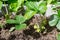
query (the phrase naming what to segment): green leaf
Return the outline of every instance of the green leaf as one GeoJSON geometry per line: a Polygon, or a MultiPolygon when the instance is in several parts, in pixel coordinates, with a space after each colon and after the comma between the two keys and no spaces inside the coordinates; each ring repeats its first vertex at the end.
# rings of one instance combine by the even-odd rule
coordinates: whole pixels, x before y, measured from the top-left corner
{"type": "Polygon", "coordinates": [[[10,20],[6,20],[6,23],[13,24],[17,23],[16,22],[16,20],[8,19],[10,20]]]}
{"type": "Polygon", "coordinates": [[[24,4],[26,5],[28,9],[35,11],[42,13],[44,13],[46,11],[47,7],[46,6],[46,2],[45,1],[41,1],[37,2],[38,1],[34,2],[36,1],[32,2],[34,1],[28,1],[24,4]]]}
{"type": "Polygon", "coordinates": [[[58,16],[56,15],[52,15],[50,19],[49,24],[51,26],[55,26],[57,24],[58,20],[58,16]]]}
{"type": "Polygon", "coordinates": [[[45,1],[41,1],[39,5],[39,8],[38,8],[40,12],[41,13],[42,13],[46,12],[47,6],[45,1]]]}
{"type": "Polygon", "coordinates": [[[60,20],[59,20],[56,26],[58,30],[59,29],[60,31],[60,20]]]}
{"type": "Polygon", "coordinates": [[[17,3],[13,3],[9,5],[9,9],[12,11],[17,11],[19,9],[17,8],[18,4],[17,3]]]}
{"type": "Polygon", "coordinates": [[[17,25],[15,26],[16,30],[22,30],[26,28],[26,24],[19,24],[21,25],[17,25]]]}
{"type": "Polygon", "coordinates": [[[0,0],[0,10],[2,7],[2,2],[0,0]]]}
{"type": "Polygon", "coordinates": [[[25,22],[26,19],[22,16],[21,15],[17,15],[15,18],[17,23],[21,24],[21,23],[25,22]]]}
{"type": "Polygon", "coordinates": [[[58,0],[47,0],[47,4],[52,4],[50,3],[55,4],[56,4],[58,0]]]}
{"type": "Polygon", "coordinates": [[[36,14],[36,12],[31,10],[30,10],[26,12],[24,16],[27,21],[29,19],[36,14]]]}
{"type": "Polygon", "coordinates": [[[50,4],[52,1],[53,0],[47,0],[47,4],[50,4]]]}
{"type": "Polygon", "coordinates": [[[56,12],[58,12],[58,16],[60,17],[60,9],[56,12]]]}
{"type": "Polygon", "coordinates": [[[57,34],[57,40],[60,40],[60,34],[57,34]]]}
{"type": "Polygon", "coordinates": [[[12,0],[14,1],[10,0],[9,3],[9,9],[12,11],[17,11],[21,6],[21,4],[25,1],[23,0],[12,0]]]}
{"type": "Polygon", "coordinates": [[[52,0],[52,4],[56,4],[58,0],[52,0]]]}
{"type": "Polygon", "coordinates": [[[55,4],[57,7],[60,6],[60,2],[56,2],[58,3],[55,4]]]}
{"type": "Polygon", "coordinates": [[[39,2],[37,2],[27,1],[25,4],[29,9],[36,11],[38,10],[38,9],[39,4],[38,6],[39,2]]]}

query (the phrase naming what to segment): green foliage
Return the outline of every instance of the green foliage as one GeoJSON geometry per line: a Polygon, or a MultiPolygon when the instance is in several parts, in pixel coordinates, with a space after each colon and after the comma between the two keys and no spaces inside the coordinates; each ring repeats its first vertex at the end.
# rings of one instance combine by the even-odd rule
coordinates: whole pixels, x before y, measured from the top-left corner
{"type": "Polygon", "coordinates": [[[52,0],[52,4],[56,4],[58,1],[59,0],[52,0]]]}
{"type": "MultiPolygon", "coordinates": [[[[6,0],[8,2],[7,4],[8,4],[8,10],[7,10],[6,15],[5,15],[6,17],[5,18],[8,18],[6,19],[6,23],[8,23],[8,24],[15,24],[15,29],[19,30],[19,29],[22,29],[26,27],[26,24],[23,23],[27,20],[31,19],[38,12],[38,13],[44,13],[46,11],[47,8],[46,8],[46,1],[40,1],[40,0],[6,0]],[[24,13],[24,16],[21,16],[21,15],[16,15],[14,19],[9,19],[10,16],[10,13],[7,12],[17,12],[18,11],[18,9],[22,7],[22,3],[24,5],[28,8],[25,10],[26,12],[24,13]],[[24,2],[24,1],[26,1],[24,2]],[[29,9],[27,10],[27,9],[29,9]],[[23,3],[24,3],[24,4],[23,3]]],[[[12,31],[14,28],[13,26],[10,31],[12,31]]],[[[5,1],[5,0],[1,0],[1,1],[5,1]]],[[[7,6],[4,7],[7,8],[7,6]]]]}
{"type": "MultiPolygon", "coordinates": [[[[56,26],[57,29],[60,30],[60,2],[57,2],[57,0],[53,0],[55,1],[52,1],[52,3],[56,3],[54,7],[54,10],[58,11],[57,12],[57,14],[53,15],[52,15],[50,19],[52,20],[49,21],[49,25],[52,26],[56,26]]],[[[57,35],[57,40],[60,40],[60,31],[57,35]]]]}
{"type": "Polygon", "coordinates": [[[12,24],[16,23],[16,20],[15,20],[10,19],[6,20],[6,23],[12,24]]]}
{"type": "Polygon", "coordinates": [[[41,1],[37,2],[38,1],[34,2],[36,1],[32,2],[34,1],[28,1],[24,4],[26,5],[28,9],[35,11],[42,13],[44,13],[45,12],[47,7],[46,6],[46,2],[45,1],[41,1]]]}
{"type": "Polygon", "coordinates": [[[60,20],[59,20],[56,26],[58,30],[59,29],[60,31],[60,20]]]}
{"type": "Polygon", "coordinates": [[[16,15],[15,18],[15,20],[11,19],[6,20],[6,22],[10,24],[15,24],[13,23],[17,24],[20,24],[24,22],[25,22],[25,18],[24,17],[20,15],[16,15]]]}
{"type": "Polygon", "coordinates": [[[15,17],[16,21],[16,23],[22,24],[21,23],[25,22],[26,19],[22,16],[19,15],[15,17]]]}
{"type": "Polygon", "coordinates": [[[36,14],[36,12],[31,10],[30,10],[26,12],[24,16],[27,21],[29,19],[36,14]]]}
{"type": "Polygon", "coordinates": [[[57,40],[60,40],[60,34],[57,34],[57,40]]]}
{"type": "Polygon", "coordinates": [[[21,24],[19,25],[15,25],[16,29],[17,30],[21,30],[26,28],[26,24],[21,24]]]}
{"type": "Polygon", "coordinates": [[[55,26],[57,24],[58,20],[58,16],[56,15],[52,15],[49,21],[49,25],[51,26],[55,26]]]}
{"type": "Polygon", "coordinates": [[[56,26],[58,30],[59,29],[60,31],[60,24],[59,26],[60,22],[60,12],[59,12],[60,10],[56,11],[59,13],[57,14],[54,15],[50,18],[53,18],[49,21],[49,25],[52,26],[56,26]]]}
{"type": "Polygon", "coordinates": [[[57,0],[46,0],[47,2],[47,4],[56,4],[57,2],[57,0]]]}
{"type": "Polygon", "coordinates": [[[25,1],[23,0],[15,0],[11,1],[13,0],[8,0],[9,4],[9,9],[12,11],[17,11],[21,6],[21,4],[25,1]]]}
{"type": "Polygon", "coordinates": [[[12,3],[16,3],[18,1],[16,0],[15,0],[11,1],[13,0],[8,0],[9,4],[12,3]]]}
{"type": "MultiPolygon", "coordinates": [[[[2,0],[0,1],[0,10],[2,8],[2,3],[3,1],[5,2],[5,1],[9,2],[7,4],[8,4],[8,9],[7,6],[4,7],[7,8],[8,10],[7,10],[6,15],[3,16],[7,16],[5,18],[6,19],[6,23],[8,23],[8,24],[15,24],[15,27],[12,27],[10,31],[12,31],[14,29],[20,30],[26,28],[26,24],[24,23],[27,20],[31,19],[36,13],[40,13],[41,14],[42,13],[42,14],[46,12],[46,9],[47,9],[47,4],[53,3],[52,2],[56,2],[56,0],[51,0],[49,1],[49,0],[44,0],[42,1],[42,0],[2,0]],[[17,12],[17,11],[20,11],[18,9],[22,7],[22,4],[25,5],[27,9],[25,10],[26,12],[24,13],[24,16],[21,16],[21,15],[15,15],[15,18],[14,19],[9,19],[10,16],[10,12],[17,12]],[[1,1],[2,1],[2,2],[1,1]],[[7,19],[6,18],[7,18],[7,19]]],[[[60,12],[58,11],[58,15],[54,15],[52,20],[52,19],[49,21],[50,26],[54,26],[57,25],[57,28],[60,28],[58,27],[59,26],[60,22],[58,22],[60,19],[59,18],[60,18],[60,12]]],[[[36,24],[35,27],[37,27],[37,31],[39,32],[42,29],[38,28],[38,26],[36,24]]],[[[45,25],[44,23],[47,23],[45,22],[43,23],[42,21],[42,24],[43,24],[41,27],[43,29],[45,28],[44,25],[45,25]]]]}
{"type": "Polygon", "coordinates": [[[50,4],[52,1],[53,0],[47,0],[47,4],[50,4]]]}
{"type": "Polygon", "coordinates": [[[36,14],[36,12],[31,10],[30,10],[26,11],[26,12],[24,16],[18,15],[16,15],[14,19],[15,20],[11,19],[6,20],[7,23],[12,24],[17,24],[19,25],[15,25],[15,27],[17,30],[26,28],[26,24],[22,24],[27,20],[28,20],[36,14]]]}
{"type": "Polygon", "coordinates": [[[38,6],[39,2],[36,2],[28,1],[25,3],[28,8],[33,10],[35,11],[39,10],[38,9],[39,4],[38,6]]]}
{"type": "Polygon", "coordinates": [[[43,13],[45,13],[47,8],[46,1],[41,1],[39,5],[38,11],[39,9],[41,15],[42,12],[43,13]]]}
{"type": "Polygon", "coordinates": [[[60,9],[58,9],[58,15],[60,18],[60,9]]]}
{"type": "Polygon", "coordinates": [[[26,24],[22,24],[25,22],[25,18],[24,17],[20,15],[16,15],[15,20],[11,19],[6,20],[6,23],[11,24],[16,24],[15,27],[18,31],[20,28],[20,30],[26,28],[26,24]]]}
{"type": "Polygon", "coordinates": [[[0,10],[2,7],[2,2],[0,0],[0,10]]]}

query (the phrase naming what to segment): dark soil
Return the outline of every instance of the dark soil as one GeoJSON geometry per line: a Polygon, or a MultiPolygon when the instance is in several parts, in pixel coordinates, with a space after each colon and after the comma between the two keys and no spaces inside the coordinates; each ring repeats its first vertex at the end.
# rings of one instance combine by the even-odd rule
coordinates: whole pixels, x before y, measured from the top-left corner
{"type": "Polygon", "coordinates": [[[33,17],[32,20],[30,19],[29,21],[31,22],[28,22],[28,23],[26,22],[29,27],[27,29],[24,29],[24,30],[14,30],[13,32],[9,32],[9,30],[12,26],[14,26],[14,25],[7,25],[4,29],[0,29],[0,40],[57,40],[57,37],[56,37],[58,32],[57,32],[57,29],[56,28],[52,28],[48,26],[48,24],[45,26],[46,27],[46,30],[43,31],[44,31],[39,33],[35,31],[35,29],[33,28],[33,24],[36,23],[36,22],[39,23],[41,20],[38,18],[39,16],[38,15],[36,19],[33,17]],[[38,19],[39,19],[39,20],[38,19]],[[40,20],[40,21],[39,21],[40,20]],[[38,22],[39,21],[39,22],[38,22]]]}
{"type": "Polygon", "coordinates": [[[34,32],[34,30],[28,29],[24,30],[16,30],[12,32],[7,31],[9,30],[4,30],[0,31],[0,40],[57,40],[56,37],[57,31],[58,30],[54,29],[51,31],[45,34],[41,33],[34,32]]]}

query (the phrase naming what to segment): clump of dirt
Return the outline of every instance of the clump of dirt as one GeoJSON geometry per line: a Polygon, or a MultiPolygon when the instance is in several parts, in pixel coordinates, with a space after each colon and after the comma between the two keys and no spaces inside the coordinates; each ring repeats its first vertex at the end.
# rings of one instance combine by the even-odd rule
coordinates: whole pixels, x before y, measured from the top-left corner
{"type": "Polygon", "coordinates": [[[57,32],[57,31],[58,30],[54,29],[50,32],[49,32],[46,34],[39,33],[35,32],[34,31],[30,29],[25,29],[27,30],[16,30],[12,32],[11,33],[5,30],[1,31],[0,38],[0,40],[58,40],[56,38],[57,32]]]}
{"type": "Polygon", "coordinates": [[[0,32],[0,38],[3,38],[8,39],[9,35],[10,37],[10,32],[7,30],[2,29],[0,32]]]}

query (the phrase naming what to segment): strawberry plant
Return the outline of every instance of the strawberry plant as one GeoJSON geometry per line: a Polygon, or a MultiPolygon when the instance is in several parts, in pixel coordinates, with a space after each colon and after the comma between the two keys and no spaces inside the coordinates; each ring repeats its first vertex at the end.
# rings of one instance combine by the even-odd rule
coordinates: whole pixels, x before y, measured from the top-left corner
{"type": "Polygon", "coordinates": [[[5,12],[2,10],[4,12],[3,14],[4,14],[6,20],[5,19],[6,23],[8,23],[8,24],[15,24],[15,27],[12,27],[10,31],[12,31],[13,29],[17,29],[17,30],[26,28],[26,24],[24,22],[32,18],[35,14],[39,13],[39,14],[44,14],[47,8],[47,4],[46,4],[46,1],[39,1],[39,0],[37,1],[38,0],[32,1],[32,0],[13,0],[13,1],[12,0],[1,0],[1,2],[0,2],[0,10],[2,6],[2,3],[4,1],[4,4],[6,4],[5,1],[9,2],[7,3],[8,4],[8,9],[7,6],[4,6],[6,10],[6,14],[4,14],[5,12]],[[21,7],[26,6],[26,9],[24,15],[21,16],[21,15],[17,15],[16,13],[19,11],[18,9],[21,8],[21,7]],[[12,14],[13,11],[15,13],[15,16],[14,19],[11,19],[10,16],[12,14]]]}
{"type": "Polygon", "coordinates": [[[24,24],[25,20],[25,18],[23,16],[19,15],[15,17],[15,20],[11,19],[8,19],[6,22],[10,24],[16,24],[15,27],[18,31],[19,30],[26,28],[26,24],[24,24]]]}
{"type": "MultiPolygon", "coordinates": [[[[37,12],[43,14],[46,11],[46,2],[45,1],[43,2],[43,1],[39,1],[38,3],[37,1],[32,2],[32,1],[27,1],[25,2],[25,6],[26,6],[26,11],[24,15],[23,18],[21,16],[18,16],[18,17],[16,16],[16,18],[15,18],[16,20],[11,20],[11,19],[7,20],[7,23],[9,23],[9,24],[19,24],[19,25],[16,25],[16,27],[15,27],[16,29],[22,29],[23,27],[22,23],[24,23],[26,20],[28,20],[33,17],[37,12]],[[22,26],[20,27],[20,26],[22,26]],[[42,9],[41,9],[42,8],[42,9]],[[21,27],[22,27],[22,28],[21,27]]],[[[11,4],[16,3],[12,1],[12,3],[10,4],[9,8],[11,8],[12,10],[15,10],[18,6],[17,6],[14,4],[15,6],[12,6],[11,4]],[[16,7],[15,6],[16,6],[16,7]]],[[[22,5],[20,4],[19,7],[22,5]]],[[[18,10],[18,9],[16,11],[18,10]]],[[[16,1],[16,0],[15,0],[16,1]]],[[[9,2],[10,2],[10,1],[9,2]]],[[[25,27],[24,28],[25,28],[25,27]]]]}
{"type": "Polygon", "coordinates": [[[60,22],[60,10],[58,9],[57,11],[58,13],[51,16],[49,23],[50,26],[56,26],[58,30],[59,29],[60,31],[60,24],[59,26],[60,22]]]}
{"type": "Polygon", "coordinates": [[[29,19],[35,14],[37,14],[33,11],[29,11],[29,12],[27,12],[24,16],[18,15],[15,16],[15,20],[11,19],[6,20],[7,23],[10,24],[16,24],[15,27],[15,29],[20,30],[26,28],[26,24],[24,22],[29,19]],[[30,16],[29,14],[30,13],[30,16]]]}
{"type": "Polygon", "coordinates": [[[29,9],[40,13],[44,13],[45,12],[47,8],[46,7],[46,2],[44,1],[45,2],[41,1],[37,2],[38,1],[34,2],[36,1],[33,2],[31,1],[27,1],[25,4],[28,10],[29,9]]]}
{"type": "MultiPolygon", "coordinates": [[[[57,26],[56,27],[59,31],[60,29],[60,7],[59,9],[60,5],[60,2],[57,2],[57,3],[53,9],[54,10],[58,11],[57,12],[57,14],[54,14],[50,17],[49,24],[51,27],[57,26]]],[[[60,33],[58,33],[57,36],[57,40],[60,40],[60,33]]]]}

